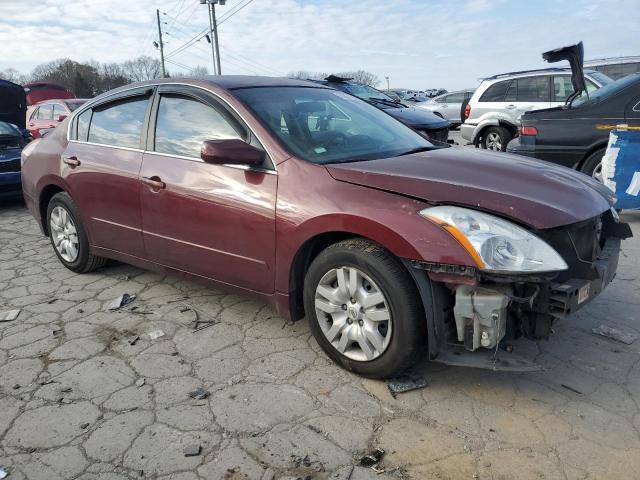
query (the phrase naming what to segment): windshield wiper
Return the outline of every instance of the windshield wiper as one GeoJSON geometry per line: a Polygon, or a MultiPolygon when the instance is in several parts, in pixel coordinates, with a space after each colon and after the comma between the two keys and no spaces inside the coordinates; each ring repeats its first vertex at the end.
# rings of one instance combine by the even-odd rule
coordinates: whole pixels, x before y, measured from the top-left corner
{"type": "Polygon", "coordinates": [[[369,97],[368,101],[381,103],[389,106],[396,107],[400,106],[401,107],[405,107],[401,103],[390,100],[382,99],[373,97],[369,97]]]}
{"type": "Polygon", "coordinates": [[[425,146],[423,147],[419,147],[412,149],[409,150],[399,154],[396,156],[402,156],[431,150],[435,147],[429,146],[430,147],[425,146]]]}

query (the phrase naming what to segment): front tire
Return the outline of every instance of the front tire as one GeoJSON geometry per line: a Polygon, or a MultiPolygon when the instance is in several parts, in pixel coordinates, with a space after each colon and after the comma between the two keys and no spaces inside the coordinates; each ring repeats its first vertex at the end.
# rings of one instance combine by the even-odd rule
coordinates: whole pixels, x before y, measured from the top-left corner
{"type": "Polygon", "coordinates": [[[101,257],[96,256],[91,253],[88,239],[80,218],[77,207],[69,195],[65,192],[60,192],[52,197],[47,208],[47,222],[51,243],[58,258],[65,267],[77,273],[84,273],[92,271],[105,265],[107,260],[101,257]]]}
{"type": "Polygon", "coordinates": [[[601,183],[603,183],[602,166],[602,160],[605,154],[606,149],[601,149],[594,152],[587,157],[582,166],[580,170],[583,173],[590,176],[601,183]]]}
{"type": "Polygon", "coordinates": [[[488,127],[483,133],[482,143],[481,144],[484,149],[495,151],[506,151],[507,145],[512,138],[511,132],[507,129],[503,127],[488,127]]]}
{"type": "Polygon", "coordinates": [[[419,293],[409,274],[395,257],[379,245],[363,239],[351,239],[334,244],[320,253],[311,264],[305,277],[304,292],[305,311],[314,337],[328,356],[345,369],[369,378],[386,378],[398,374],[417,361],[426,349],[426,323],[419,293]]]}

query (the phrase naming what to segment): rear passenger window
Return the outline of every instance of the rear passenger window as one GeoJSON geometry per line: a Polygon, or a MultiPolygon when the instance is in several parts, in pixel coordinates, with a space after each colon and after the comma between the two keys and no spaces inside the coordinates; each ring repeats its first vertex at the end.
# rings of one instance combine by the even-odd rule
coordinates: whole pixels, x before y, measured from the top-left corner
{"type": "Polygon", "coordinates": [[[89,128],[88,137],[89,142],[121,147],[140,148],[140,141],[149,97],[135,97],[116,102],[94,109],[89,128]]]}
{"type": "Polygon", "coordinates": [[[161,153],[196,158],[200,158],[201,145],[204,140],[231,139],[242,139],[242,137],[223,114],[216,109],[191,98],[182,96],[165,94],[161,96],[157,115],[155,137],[155,151],[161,153]]]}
{"type": "Polygon", "coordinates": [[[78,116],[76,121],[77,129],[76,139],[80,141],[87,141],[87,136],[88,134],[92,111],[91,109],[87,109],[78,116]]]}
{"type": "Polygon", "coordinates": [[[45,104],[40,106],[38,110],[37,117],[39,119],[53,119],[53,108],[51,104],[45,104]]]}
{"type": "Polygon", "coordinates": [[[504,100],[505,94],[508,88],[511,81],[509,80],[496,83],[488,88],[482,95],[478,102],[499,102],[504,100]]]}
{"type": "Polygon", "coordinates": [[[545,76],[537,76],[535,77],[526,77],[517,79],[517,102],[550,102],[549,91],[549,77],[545,76]]]}

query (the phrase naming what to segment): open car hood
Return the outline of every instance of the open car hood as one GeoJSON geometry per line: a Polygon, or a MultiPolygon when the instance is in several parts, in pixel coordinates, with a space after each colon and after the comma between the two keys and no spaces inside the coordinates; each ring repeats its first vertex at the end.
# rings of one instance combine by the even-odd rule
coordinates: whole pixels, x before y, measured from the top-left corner
{"type": "Polygon", "coordinates": [[[565,60],[569,62],[572,73],[571,79],[574,91],[574,93],[567,98],[567,105],[576,97],[586,90],[583,65],[584,61],[584,52],[583,43],[580,42],[574,45],[563,47],[545,52],[542,55],[543,59],[549,63],[553,63],[565,60]]]}
{"type": "Polygon", "coordinates": [[[546,162],[521,156],[457,148],[448,148],[428,151],[410,155],[375,160],[325,165],[331,176],[336,180],[378,189],[421,199],[430,203],[458,205],[496,213],[537,229],[551,228],[578,222],[594,217],[609,209],[614,199],[613,194],[605,187],[584,174],[546,162]]]}

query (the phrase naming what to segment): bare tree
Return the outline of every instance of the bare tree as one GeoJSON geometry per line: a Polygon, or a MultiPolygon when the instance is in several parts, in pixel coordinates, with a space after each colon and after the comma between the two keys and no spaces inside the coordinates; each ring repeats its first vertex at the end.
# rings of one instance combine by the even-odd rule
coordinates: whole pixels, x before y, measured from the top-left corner
{"type": "Polygon", "coordinates": [[[82,64],[69,59],[59,59],[48,63],[37,66],[32,73],[33,80],[47,81],[57,83],[72,91],[79,97],[85,97],[90,98],[100,93],[100,77],[97,67],[87,64],[82,64]]]}
{"type": "Polygon", "coordinates": [[[122,64],[114,63],[108,63],[106,64],[99,64],[98,69],[100,76],[100,88],[101,92],[107,91],[130,83],[130,80],[127,76],[124,68],[122,64]]]}
{"type": "Polygon", "coordinates": [[[198,78],[205,77],[209,75],[208,69],[204,66],[198,65],[189,71],[189,76],[198,78]]]}
{"type": "Polygon", "coordinates": [[[148,56],[141,56],[137,58],[123,63],[123,68],[126,76],[133,82],[156,79],[161,77],[161,62],[158,60],[148,56]]]}
{"type": "Polygon", "coordinates": [[[9,81],[21,85],[25,83],[28,83],[29,79],[28,75],[24,74],[13,68],[9,68],[3,71],[0,71],[0,79],[8,80],[9,81]]]}
{"type": "Polygon", "coordinates": [[[324,79],[328,76],[326,73],[318,72],[311,72],[303,70],[298,70],[300,71],[290,72],[288,75],[289,78],[301,79],[306,80],[304,79],[315,80],[320,80],[324,79]]]}

